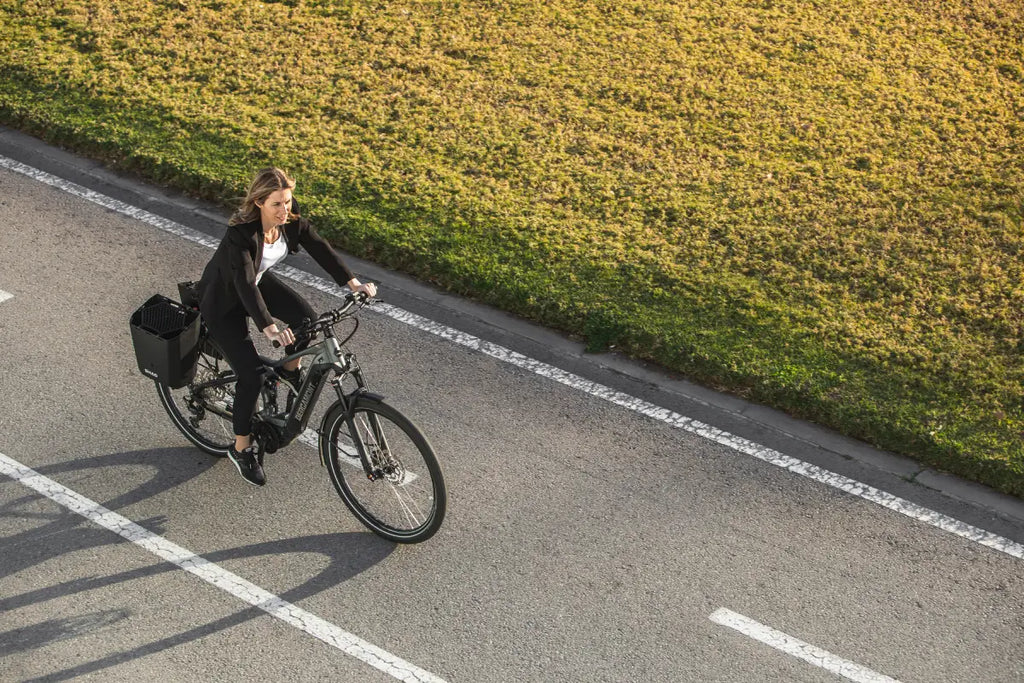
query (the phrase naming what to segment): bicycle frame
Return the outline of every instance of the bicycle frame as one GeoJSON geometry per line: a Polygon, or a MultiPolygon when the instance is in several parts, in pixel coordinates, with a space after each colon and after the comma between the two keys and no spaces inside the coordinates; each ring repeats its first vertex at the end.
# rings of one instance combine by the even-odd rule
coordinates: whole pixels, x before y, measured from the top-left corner
{"type": "MultiPolygon", "coordinates": [[[[297,359],[309,357],[309,368],[297,394],[290,403],[290,408],[284,412],[276,412],[276,404],[270,409],[271,402],[267,401],[263,410],[257,412],[256,418],[275,429],[279,437],[279,445],[274,450],[287,445],[304,432],[308,425],[312,412],[327,384],[333,384],[339,401],[344,405],[347,412],[351,412],[355,397],[369,393],[361,370],[353,353],[344,351],[333,334],[329,333],[319,342],[307,348],[276,360],[260,356],[266,368],[276,373],[284,364],[297,359]],[[346,394],[342,383],[349,375],[355,380],[356,387],[346,394]]],[[[237,376],[232,372],[214,380],[197,385],[198,390],[230,385],[237,381],[237,376]]],[[[357,449],[365,471],[369,474],[373,469],[361,444],[357,449]]],[[[204,408],[214,411],[229,420],[232,416],[232,411],[224,409],[218,410],[208,404],[204,408]]],[[[268,392],[269,382],[264,385],[263,392],[268,392]]],[[[321,466],[325,464],[321,453],[321,466]]],[[[204,327],[204,337],[208,334],[204,327]]]]}
{"type": "Polygon", "coordinates": [[[279,360],[271,361],[264,359],[265,364],[276,371],[287,362],[301,358],[311,356],[309,368],[290,409],[284,413],[262,416],[263,420],[281,429],[284,443],[289,443],[306,429],[312,412],[312,408],[318,401],[321,393],[328,382],[333,384],[339,399],[348,407],[352,395],[365,392],[366,386],[360,369],[356,363],[354,354],[343,352],[334,336],[329,336],[313,346],[289,355],[279,360]],[[345,394],[342,384],[345,377],[350,375],[355,379],[357,386],[353,392],[345,394]]]}

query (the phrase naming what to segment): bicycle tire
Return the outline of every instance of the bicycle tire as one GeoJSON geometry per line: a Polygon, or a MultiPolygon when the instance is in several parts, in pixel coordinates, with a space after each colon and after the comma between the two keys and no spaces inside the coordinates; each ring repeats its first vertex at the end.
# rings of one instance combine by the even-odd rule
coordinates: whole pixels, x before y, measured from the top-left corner
{"type": "Polygon", "coordinates": [[[446,488],[440,466],[428,441],[416,425],[396,409],[374,396],[363,395],[356,398],[351,414],[340,400],[327,410],[320,431],[320,450],[337,493],[360,522],[376,534],[393,542],[409,544],[425,541],[435,534],[444,520],[447,504],[446,488]],[[366,474],[359,458],[353,434],[358,435],[363,447],[382,475],[372,481],[366,474]]]}
{"type": "Polygon", "coordinates": [[[175,425],[189,441],[206,453],[218,457],[225,457],[235,440],[230,414],[234,399],[234,383],[219,389],[197,391],[196,386],[217,377],[225,376],[232,371],[227,362],[220,357],[215,350],[205,345],[197,360],[198,365],[195,377],[188,385],[179,389],[174,389],[159,381],[155,382],[161,403],[175,425]],[[193,408],[188,405],[191,397],[193,408]]]}

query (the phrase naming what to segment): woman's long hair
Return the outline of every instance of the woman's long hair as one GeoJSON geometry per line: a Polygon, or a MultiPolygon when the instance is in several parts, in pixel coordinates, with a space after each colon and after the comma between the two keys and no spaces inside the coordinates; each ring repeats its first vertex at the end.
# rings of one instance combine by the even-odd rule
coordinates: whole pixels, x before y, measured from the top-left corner
{"type": "MultiPolygon", "coordinates": [[[[268,167],[258,171],[250,184],[246,194],[240,206],[229,219],[229,225],[233,225],[251,222],[260,217],[260,208],[256,203],[261,203],[271,194],[276,191],[286,189],[294,189],[295,181],[284,171],[275,167],[268,167]]],[[[288,222],[298,217],[289,209],[288,222]]]]}

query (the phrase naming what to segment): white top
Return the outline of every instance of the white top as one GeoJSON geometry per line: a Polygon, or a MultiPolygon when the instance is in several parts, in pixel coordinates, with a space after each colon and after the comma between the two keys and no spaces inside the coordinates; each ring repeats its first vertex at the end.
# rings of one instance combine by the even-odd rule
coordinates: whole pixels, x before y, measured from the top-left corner
{"type": "Polygon", "coordinates": [[[279,235],[278,240],[271,244],[264,244],[261,261],[256,276],[255,283],[259,284],[262,274],[281,261],[287,256],[287,244],[283,236],[283,230],[279,235]]]}

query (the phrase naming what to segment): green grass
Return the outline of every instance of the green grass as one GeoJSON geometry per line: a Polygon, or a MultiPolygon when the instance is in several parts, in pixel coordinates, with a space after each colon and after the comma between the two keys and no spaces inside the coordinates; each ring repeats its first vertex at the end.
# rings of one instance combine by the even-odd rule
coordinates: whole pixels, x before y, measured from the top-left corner
{"type": "Polygon", "coordinates": [[[690,2],[349,2],[308,0],[188,2],[0,0],[0,120],[141,175],[228,204],[257,166],[272,162],[296,174],[303,203],[334,242],[354,253],[582,337],[594,351],[611,346],[713,386],[766,403],[1018,496],[1024,495],[1024,421],[1022,339],[1024,205],[1024,8],[1015,0],[951,3],[781,0],[690,2]]]}

